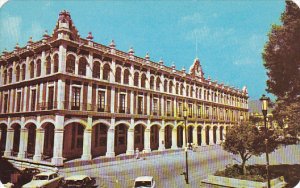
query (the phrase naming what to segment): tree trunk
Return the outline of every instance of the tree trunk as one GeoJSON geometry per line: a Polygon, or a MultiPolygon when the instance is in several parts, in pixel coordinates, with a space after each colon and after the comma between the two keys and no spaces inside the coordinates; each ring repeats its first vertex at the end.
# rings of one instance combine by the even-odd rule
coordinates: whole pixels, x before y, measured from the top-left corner
{"type": "Polygon", "coordinates": [[[243,160],[242,163],[242,171],[243,175],[246,175],[247,171],[246,170],[246,163],[245,165],[246,161],[247,160],[243,160]]]}

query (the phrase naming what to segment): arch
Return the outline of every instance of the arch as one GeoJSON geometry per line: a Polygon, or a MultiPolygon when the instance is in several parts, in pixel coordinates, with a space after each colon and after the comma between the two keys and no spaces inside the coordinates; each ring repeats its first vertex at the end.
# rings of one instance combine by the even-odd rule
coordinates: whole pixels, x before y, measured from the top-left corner
{"type": "Polygon", "coordinates": [[[22,124],[23,123],[19,120],[15,120],[11,122],[10,123],[9,128],[13,128],[13,125],[17,124],[21,126],[22,124]]]}
{"type": "Polygon", "coordinates": [[[150,89],[152,89],[153,91],[154,87],[154,77],[153,74],[150,78],[150,89]]]}
{"type": "Polygon", "coordinates": [[[95,121],[92,123],[92,126],[94,126],[101,123],[104,124],[109,127],[111,126],[110,122],[106,121],[108,120],[101,119],[99,119],[95,121]]]}
{"type": "Polygon", "coordinates": [[[76,55],[74,54],[69,54],[68,56],[67,54],[66,63],[66,72],[70,73],[75,74],[75,67],[76,55]]]}
{"type": "Polygon", "coordinates": [[[136,148],[140,151],[142,151],[144,148],[144,135],[146,126],[145,125],[140,123],[140,124],[135,125],[134,130],[134,149],[136,149],[136,148]]]}
{"type": "Polygon", "coordinates": [[[147,124],[143,121],[137,121],[136,123],[135,121],[134,127],[135,127],[139,124],[143,125],[146,129],[147,128],[147,124]]]}
{"type": "Polygon", "coordinates": [[[16,82],[19,82],[20,80],[20,66],[17,66],[16,69],[16,82]]]}
{"type": "MultiPolygon", "coordinates": [[[[2,124],[4,124],[5,126],[7,126],[8,129],[8,122],[7,121],[0,121],[0,125],[2,124]]],[[[1,126],[0,126],[1,127],[1,126]]]]}
{"type": "Polygon", "coordinates": [[[45,70],[46,75],[51,74],[51,58],[49,55],[46,59],[45,65],[46,71],[45,70]]]}
{"type": "Polygon", "coordinates": [[[81,124],[84,128],[87,128],[88,126],[87,122],[83,120],[78,118],[76,118],[72,119],[74,118],[70,119],[64,122],[64,126],[65,128],[68,124],[77,123],[81,124]]]}
{"type": "Polygon", "coordinates": [[[115,72],[115,82],[120,83],[121,83],[121,74],[122,70],[120,66],[117,66],[115,72]]]}
{"type": "Polygon", "coordinates": [[[85,57],[81,57],[79,58],[78,71],[78,75],[86,76],[86,71],[88,63],[86,58],[85,57]]]}
{"type": "Polygon", "coordinates": [[[184,87],[182,83],[180,86],[180,95],[183,95],[183,91],[184,87]]]}
{"type": "MultiPolygon", "coordinates": [[[[165,127],[170,126],[172,128],[174,128],[175,127],[173,123],[167,122],[169,123],[165,123],[165,127]]],[[[178,125],[178,124],[177,123],[177,125],[178,125]]]]}
{"type": "Polygon", "coordinates": [[[106,80],[108,81],[110,77],[111,68],[110,67],[109,63],[105,63],[103,66],[103,76],[102,74],[103,78],[101,79],[106,80]]]}
{"type": "Polygon", "coordinates": [[[184,139],[183,141],[183,139],[184,129],[182,125],[178,125],[180,126],[177,126],[177,147],[182,148],[183,146],[184,139]]]}
{"type": "Polygon", "coordinates": [[[29,65],[30,73],[30,78],[33,78],[34,76],[34,63],[32,60],[29,65]]]}
{"type": "Polygon", "coordinates": [[[173,83],[170,79],[169,84],[169,93],[172,93],[173,91],[173,83]]]}
{"type": "Polygon", "coordinates": [[[144,88],[146,87],[146,82],[147,78],[145,74],[143,73],[141,76],[141,87],[144,88]]]}
{"type": "Polygon", "coordinates": [[[25,124],[25,127],[28,131],[27,149],[27,157],[33,157],[34,153],[35,153],[36,139],[36,133],[37,125],[32,122],[30,122],[25,124]]]}
{"type": "Polygon", "coordinates": [[[24,123],[24,127],[27,127],[29,123],[30,124],[34,124],[38,129],[39,125],[39,124],[36,120],[31,119],[29,120],[28,120],[24,123]]]}
{"type": "Polygon", "coordinates": [[[0,122],[0,131],[1,129],[0,134],[0,155],[2,155],[2,152],[5,151],[6,142],[7,132],[7,128],[8,128],[7,124],[4,124],[0,122]]]}
{"type": "Polygon", "coordinates": [[[138,88],[139,84],[139,72],[136,71],[134,74],[134,86],[137,86],[138,88]]]}
{"type": "Polygon", "coordinates": [[[173,126],[172,128],[171,124],[167,124],[169,125],[166,125],[164,129],[165,133],[164,144],[165,142],[165,148],[167,149],[171,148],[172,142],[172,132],[173,126]]]}
{"type": "Polygon", "coordinates": [[[13,70],[14,69],[10,68],[8,70],[8,80],[9,78],[8,83],[12,83],[12,74],[13,70]]]}
{"type": "Polygon", "coordinates": [[[128,85],[129,84],[129,80],[130,72],[126,67],[124,70],[123,80],[124,78],[123,83],[128,85]]]}
{"type": "Polygon", "coordinates": [[[120,121],[119,121],[115,123],[115,127],[121,124],[125,124],[128,128],[130,127],[130,123],[126,121],[122,120],[120,121]]]}
{"type": "Polygon", "coordinates": [[[210,126],[206,126],[205,129],[205,135],[206,141],[205,139],[206,145],[209,145],[210,135],[209,136],[210,126]]]}
{"type": "Polygon", "coordinates": [[[127,145],[127,138],[128,126],[126,124],[122,123],[121,123],[115,126],[115,153],[116,155],[126,153],[127,145]]]}
{"type": "Polygon", "coordinates": [[[164,81],[164,92],[168,92],[168,80],[166,78],[164,81]]]}
{"type": "Polygon", "coordinates": [[[51,123],[48,121],[44,123],[43,123],[41,127],[44,129],[44,145],[42,155],[43,153],[43,159],[48,159],[52,158],[53,154],[54,144],[54,140],[55,124],[51,123]]]}
{"type": "Polygon", "coordinates": [[[192,123],[188,123],[187,126],[187,128],[192,127],[196,127],[196,125],[192,123]]]}
{"type": "Polygon", "coordinates": [[[92,145],[92,150],[91,152],[93,157],[99,156],[103,156],[106,154],[107,150],[107,135],[109,127],[107,124],[101,123],[96,123],[92,128],[92,140],[91,147],[92,145]]]}
{"type": "Polygon", "coordinates": [[[22,80],[25,80],[26,74],[26,66],[25,62],[22,66],[22,80]]]}
{"type": "Polygon", "coordinates": [[[156,122],[152,122],[150,125],[150,127],[155,126],[153,125],[158,125],[160,129],[162,126],[163,125],[159,122],[155,121],[156,122]]]}
{"type": "Polygon", "coordinates": [[[151,126],[150,131],[150,145],[151,151],[156,150],[158,150],[159,146],[159,130],[161,126],[159,124],[155,123],[154,123],[149,126],[151,126]]]}
{"type": "Polygon", "coordinates": [[[180,126],[184,126],[184,124],[181,120],[181,122],[177,123],[177,127],[180,126]]]}
{"type": "Polygon", "coordinates": [[[13,141],[12,155],[15,156],[18,154],[19,150],[20,141],[21,125],[17,123],[13,123],[15,124],[11,124],[11,128],[14,130],[13,141]]]}
{"type": "Polygon", "coordinates": [[[59,68],[59,57],[57,53],[56,52],[53,56],[54,64],[54,73],[58,72],[59,68]]]}
{"type": "Polygon", "coordinates": [[[160,77],[157,77],[156,80],[156,90],[159,91],[160,91],[161,83],[161,81],[160,77]]]}
{"type": "Polygon", "coordinates": [[[101,65],[99,61],[94,61],[93,64],[93,78],[97,78],[100,79],[100,71],[101,65]]]}
{"type": "Polygon", "coordinates": [[[36,76],[39,77],[41,76],[41,61],[42,60],[38,59],[36,65],[37,69],[36,67],[36,76]]]}
{"type": "Polygon", "coordinates": [[[83,150],[83,145],[84,129],[85,129],[84,125],[80,123],[75,121],[72,121],[68,123],[65,123],[63,137],[63,157],[69,159],[79,158],[82,154],[83,150]]]}
{"type": "Polygon", "coordinates": [[[55,125],[57,123],[52,119],[44,119],[44,120],[40,122],[40,128],[44,128],[46,125],[47,124],[51,124],[55,125]]]}

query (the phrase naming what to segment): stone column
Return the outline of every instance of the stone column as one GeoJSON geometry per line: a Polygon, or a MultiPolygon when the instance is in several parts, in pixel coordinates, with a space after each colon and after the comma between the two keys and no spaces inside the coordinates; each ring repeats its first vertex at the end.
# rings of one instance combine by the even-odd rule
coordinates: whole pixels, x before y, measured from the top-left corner
{"type": "Polygon", "coordinates": [[[44,144],[44,138],[45,130],[41,128],[37,129],[36,130],[36,134],[35,149],[35,153],[33,159],[35,161],[40,161],[42,160],[42,156],[44,144]]]}
{"type": "Polygon", "coordinates": [[[96,109],[97,108],[93,108],[94,103],[93,105],[92,102],[92,85],[90,82],[88,85],[87,101],[88,105],[87,103],[87,109],[88,111],[96,109]]]}
{"type": "Polygon", "coordinates": [[[177,128],[174,127],[172,130],[172,144],[171,149],[178,149],[177,144],[177,128]]]}
{"type": "Polygon", "coordinates": [[[4,156],[7,157],[11,156],[11,152],[13,148],[14,133],[14,129],[8,128],[7,130],[6,145],[5,149],[4,156]]]}
{"type": "Polygon", "coordinates": [[[20,133],[20,140],[19,149],[18,158],[22,159],[26,157],[25,155],[27,151],[28,135],[28,129],[24,128],[21,128],[20,133]]]}
{"type": "Polygon", "coordinates": [[[133,155],[134,153],[134,129],[130,128],[129,127],[127,134],[127,149],[126,154],[129,155],[133,155]]]}
{"type": "Polygon", "coordinates": [[[91,150],[91,146],[92,142],[91,144],[92,134],[92,130],[91,128],[87,128],[84,130],[83,147],[83,153],[81,157],[82,160],[90,160],[92,159],[91,150]]]}
{"type": "Polygon", "coordinates": [[[220,136],[220,127],[218,126],[216,130],[216,144],[220,144],[221,143],[220,136]]]}
{"type": "Polygon", "coordinates": [[[201,130],[201,146],[206,146],[207,145],[206,142],[206,135],[205,126],[203,126],[203,128],[201,130]]]}
{"type": "Polygon", "coordinates": [[[42,51],[41,58],[41,77],[45,76],[45,68],[46,56],[45,51],[42,51]]]}
{"type": "Polygon", "coordinates": [[[115,140],[115,119],[113,118],[111,118],[111,125],[108,130],[107,137],[107,149],[106,156],[109,157],[114,157],[115,155],[114,148],[115,142],[114,144],[115,140]]]}
{"type": "Polygon", "coordinates": [[[58,109],[64,109],[64,104],[62,104],[66,101],[64,101],[65,95],[65,81],[60,79],[58,81],[58,86],[57,90],[58,88],[57,93],[58,93],[57,100],[58,100],[57,103],[58,103],[57,106],[58,109]]]}
{"type": "Polygon", "coordinates": [[[63,155],[62,157],[63,151],[63,141],[64,131],[63,127],[64,123],[64,116],[58,115],[56,115],[56,127],[54,131],[54,142],[53,157],[51,161],[53,165],[58,166],[62,166],[63,164],[63,155]]]}
{"type": "Polygon", "coordinates": [[[165,128],[166,127],[162,126],[159,131],[159,146],[158,150],[161,151],[165,150],[165,128]]]}
{"type": "Polygon", "coordinates": [[[211,126],[211,128],[209,130],[209,145],[214,145],[213,138],[213,126],[211,126]]]}
{"type": "Polygon", "coordinates": [[[150,103],[150,93],[148,93],[147,96],[147,115],[150,115],[151,114],[150,103]]]}
{"type": "Polygon", "coordinates": [[[161,105],[160,103],[161,109],[161,116],[164,116],[165,114],[165,109],[164,105],[165,107],[164,102],[165,104],[164,96],[161,96],[160,100],[161,98],[161,105]]]}
{"type": "Polygon", "coordinates": [[[12,113],[13,113],[14,107],[13,109],[14,104],[15,100],[14,102],[14,96],[13,98],[15,91],[14,89],[11,89],[9,94],[10,98],[9,105],[9,112],[12,113]]]}
{"type": "Polygon", "coordinates": [[[86,74],[88,78],[92,78],[92,74],[93,64],[93,54],[91,53],[89,53],[88,60],[88,65],[86,66],[88,66],[86,70],[87,72],[86,73],[88,74],[86,74]]]}
{"type": "Polygon", "coordinates": [[[177,99],[175,96],[174,101],[174,110],[173,108],[174,113],[174,117],[178,117],[177,108],[177,99]]]}
{"type": "Polygon", "coordinates": [[[134,105],[134,91],[131,91],[130,96],[130,110],[131,114],[134,114],[135,112],[134,108],[135,110],[134,105]]]}
{"type": "Polygon", "coordinates": [[[39,97],[39,101],[40,105],[39,104],[40,109],[38,110],[41,110],[42,103],[44,102],[43,99],[43,93],[44,91],[43,90],[44,86],[43,88],[43,83],[41,83],[39,87],[40,91],[39,95],[38,93],[39,97]]]}
{"type": "MultiPolygon", "coordinates": [[[[193,128],[193,133],[192,133],[193,134],[193,144],[194,144],[194,146],[198,146],[198,143],[197,140],[199,140],[197,139],[198,138],[198,135],[197,135],[197,127],[196,126],[193,128]]],[[[196,124],[197,125],[197,124],[196,124]]]]}
{"type": "Polygon", "coordinates": [[[114,106],[115,108],[115,87],[113,87],[115,86],[111,87],[111,102],[110,107],[111,113],[114,113],[115,111],[114,106]]]}
{"type": "Polygon", "coordinates": [[[27,101],[27,93],[28,89],[26,85],[24,89],[23,103],[23,112],[26,112],[26,108],[27,104],[29,101],[27,101]]]}
{"type": "Polygon", "coordinates": [[[116,70],[115,66],[116,68],[115,63],[115,59],[112,59],[111,66],[111,70],[113,71],[110,71],[110,76],[109,77],[110,83],[115,83],[115,70],[116,70]]]}
{"type": "Polygon", "coordinates": [[[184,125],[183,127],[183,134],[182,132],[183,136],[183,143],[182,147],[185,148],[186,146],[186,141],[187,143],[186,139],[187,139],[185,135],[187,135],[188,137],[188,131],[187,133],[184,125]],[[187,134],[185,134],[185,133],[186,133],[187,134]]]}
{"type": "Polygon", "coordinates": [[[146,153],[150,153],[151,152],[150,143],[150,128],[146,128],[144,134],[144,150],[142,150],[146,153]]]}
{"type": "Polygon", "coordinates": [[[65,44],[61,44],[59,47],[59,59],[58,72],[66,72],[66,55],[67,49],[66,51],[66,46],[65,44]]]}

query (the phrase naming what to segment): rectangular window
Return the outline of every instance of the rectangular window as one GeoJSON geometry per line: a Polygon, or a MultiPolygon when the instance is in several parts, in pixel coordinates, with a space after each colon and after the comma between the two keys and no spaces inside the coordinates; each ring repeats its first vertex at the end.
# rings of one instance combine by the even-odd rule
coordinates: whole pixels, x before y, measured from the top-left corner
{"type": "Polygon", "coordinates": [[[16,108],[16,112],[20,112],[21,104],[21,92],[18,92],[17,95],[17,101],[16,108]]]}
{"type": "Polygon", "coordinates": [[[206,119],[208,119],[210,115],[209,111],[209,107],[207,105],[205,113],[206,119]]]}
{"type": "Polygon", "coordinates": [[[138,108],[138,114],[143,114],[143,97],[139,96],[138,99],[138,104],[137,102],[138,108]]]}
{"type": "Polygon", "coordinates": [[[181,101],[179,104],[178,102],[178,116],[181,117],[183,112],[183,109],[181,101]]]}
{"type": "Polygon", "coordinates": [[[172,114],[171,101],[167,101],[167,116],[171,116],[172,114]]]}
{"type": "Polygon", "coordinates": [[[119,113],[125,113],[125,109],[126,99],[126,94],[122,94],[124,93],[120,94],[119,107],[119,113]]]}
{"type": "Polygon", "coordinates": [[[197,110],[199,119],[201,116],[201,110],[202,106],[200,105],[198,105],[198,109],[197,110]]]}
{"type": "Polygon", "coordinates": [[[73,87],[72,90],[72,105],[71,109],[74,110],[80,110],[80,100],[81,88],[75,87],[73,87]]]}
{"type": "Polygon", "coordinates": [[[98,112],[104,112],[105,106],[105,91],[98,91],[98,112]]]}
{"type": "Polygon", "coordinates": [[[31,111],[35,111],[36,105],[36,90],[31,90],[31,111]]]}
{"type": "Polygon", "coordinates": [[[54,101],[54,87],[49,87],[48,90],[48,110],[49,110],[53,109],[54,103],[53,99],[54,101]]]}
{"type": "Polygon", "coordinates": [[[192,104],[188,104],[188,116],[191,118],[193,115],[193,105],[192,104]]]}
{"type": "Polygon", "coordinates": [[[158,115],[158,100],[159,99],[155,98],[153,100],[153,110],[152,108],[153,112],[153,115],[158,115]]]}

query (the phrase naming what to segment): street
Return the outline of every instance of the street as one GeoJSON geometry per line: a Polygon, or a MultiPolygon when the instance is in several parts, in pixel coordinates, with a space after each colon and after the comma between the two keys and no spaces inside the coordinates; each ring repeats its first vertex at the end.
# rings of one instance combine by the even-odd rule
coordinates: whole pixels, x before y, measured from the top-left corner
{"type": "MultiPolygon", "coordinates": [[[[221,146],[208,146],[195,152],[189,151],[188,155],[189,169],[189,185],[186,185],[184,177],[182,173],[185,169],[185,153],[182,151],[177,153],[152,156],[145,159],[134,159],[118,161],[111,163],[107,163],[81,167],[65,169],[59,172],[66,177],[75,174],[87,174],[93,177],[97,177],[97,184],[101,187],[133,187],[134,179],[139,176],[148,175],[153,176],[156,182],[157,187],[201,187],[201,180],[206,179],[208,174],[213,174],[216,170],[224,168],[227,164],[231,164],[234,162],[233,158],[238,158],[238,156],[234,156],[222,150],[221,146]]],[[[274,153],[270,154],[270,158],[271,164],[300,164],[300,145],[289,146],[280,148],[274,153]]],[[[248,164],[261,163],[265,163],[265,155],[261,155],[263,156],[251,158],[248,164]]]]}

